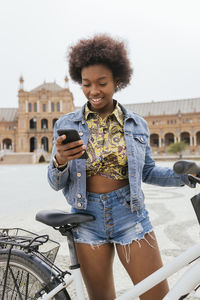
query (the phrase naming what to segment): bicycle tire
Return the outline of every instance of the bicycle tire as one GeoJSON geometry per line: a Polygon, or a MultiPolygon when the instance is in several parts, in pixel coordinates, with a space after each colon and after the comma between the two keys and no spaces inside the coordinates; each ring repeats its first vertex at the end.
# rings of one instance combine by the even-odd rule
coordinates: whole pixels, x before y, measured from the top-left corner
{"type": "MultiPolygon", "coordinates": [[[[38,298],[34,295],[39,291],[46,285],[45,291],[48,292],[57,286],[60,282],[59,278],[54,278],[54,280],[50,280],[56,275],[55,271],[50,268],[46,263],[36,256],[31,254],[27,254],[20,250],[12,250],[9,266],[8,277],[4,296],[4,300],[35,300],[38,298]],[[14,277],[17,284],[16,286],[14,282],[14,277]]],[[[6,249],[0,251],[0,298],[2,300],[6,265],[8,257],[8,250],[6,249]]],[[[52,298],[52,300],[71,300],[71,299],[65,288],[52,298]]]]}

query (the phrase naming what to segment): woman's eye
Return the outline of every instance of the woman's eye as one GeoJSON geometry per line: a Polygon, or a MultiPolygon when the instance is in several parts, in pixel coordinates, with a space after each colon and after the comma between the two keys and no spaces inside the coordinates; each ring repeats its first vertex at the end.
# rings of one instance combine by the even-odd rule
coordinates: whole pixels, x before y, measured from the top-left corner
{"type": "Polygon", "coordinates": [[[84,87],[89,87],[89,84],[83,84],[84,87]]]}
{"type": "Polygon", "coordinates": [[[101,83],[98,85],[102,86],[106,86],[106,83],[101,83]]]}

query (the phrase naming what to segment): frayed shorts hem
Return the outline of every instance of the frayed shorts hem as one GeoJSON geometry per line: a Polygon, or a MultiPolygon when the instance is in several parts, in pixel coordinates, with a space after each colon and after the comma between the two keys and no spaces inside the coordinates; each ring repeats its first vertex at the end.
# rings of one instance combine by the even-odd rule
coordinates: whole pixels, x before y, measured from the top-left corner
{"type": "Polygon", "coordinates": [[[91,245],[92,247],[95,246],[99,246],[107,244],[112,244],[124,246],[132,244],[132,242],[137,242],[140,246],[140,241],[143,240],[147,241],[148,245],[150,243],[146,240],[145,235],[149,235],[154,241],[154,237],[150,234],[153,232],[153,228],[151,228],[151,229],[144,233],[143,234],[142,236],[138,238],[134,238],[129,241],[118,241],[113,239],[107,240],[94,241],[90,241],[78,238],[79,239],[74,238],[75,243],[81,243],[91,245]]]}

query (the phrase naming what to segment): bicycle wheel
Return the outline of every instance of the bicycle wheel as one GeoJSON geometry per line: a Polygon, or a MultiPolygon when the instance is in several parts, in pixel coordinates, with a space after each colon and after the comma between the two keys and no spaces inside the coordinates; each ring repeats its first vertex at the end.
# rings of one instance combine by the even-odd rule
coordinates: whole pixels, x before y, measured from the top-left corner
{"type": "MultiPolygon", "coordinates": [[[[5,289],[4,298],[2,298],[3,294],[5,274],[7,262],[8,254],[8,250],[2,250],[0,253],[0,298],[4,300],[36,300],[37,298],[36,293],[45,287],[45,292],[49,291],[56,287],[60,282],[58,279],[50,280],[55,274],[53,270],[40,259],[36,256],[27,254],[22,251],[18,250],[12,250],[12,254],[10,260],[7,278],[5,289]]],[[[65,289],[56,294],[52,300],[69,300],[71,299],[65,289]]]]}

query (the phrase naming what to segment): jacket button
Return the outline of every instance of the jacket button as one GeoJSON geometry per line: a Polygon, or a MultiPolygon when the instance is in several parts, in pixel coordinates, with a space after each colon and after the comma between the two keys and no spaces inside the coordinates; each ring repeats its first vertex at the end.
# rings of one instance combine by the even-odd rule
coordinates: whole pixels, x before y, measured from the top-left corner
{"type": "Polygon", "coordinates": [[[77,177],[81,177],[81,173],[79,171],[77,174],[77,177]]]}
{"type": "Polygon", "coordinates": [[[77,205],[79,208],[83,205],[79,202],[77,205]]]}
{"type": "Polygon", "coordinates": [[[83,196],[79,193],[78,192],[77,196],[79,199],[83,196]]]}
{"type": "Polygon", "coordinates": [[[83,132],[79,132],[79,135],[82,136],[83,136],[83,132]]]}

